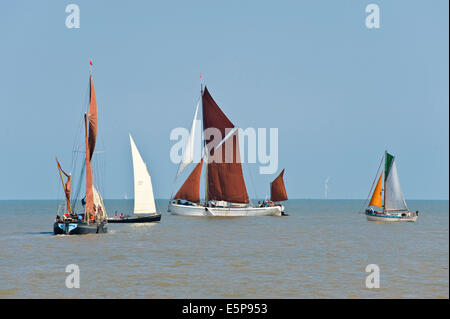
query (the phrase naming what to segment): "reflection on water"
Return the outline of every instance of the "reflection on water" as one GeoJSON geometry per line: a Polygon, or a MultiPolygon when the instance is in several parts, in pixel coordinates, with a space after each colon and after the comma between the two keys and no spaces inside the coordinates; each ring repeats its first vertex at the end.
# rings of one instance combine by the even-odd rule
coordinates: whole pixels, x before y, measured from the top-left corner
{"type": "MultiPolygon", "coordinates": [[[[376,223],[366,221],[365,216],[358,213],[362,201],[349,201],[291,200],[285,205],[290,217],[192,218],[169,215],[164,212],[160,223],[146,224],[109,224],[107,234],[78,236],[54,236],[51,231],[57,204],[52,201],[0,201],[0,238],[3,244],[0,253],[0,298],[42,297],[47,298],[314,298],[448,298],[449,263],[448,220],[449,214],[448,201],[407,201],[411,209],[421,211],[417,223],[376,223]],[[372,263],[379,265],[381,274],[381,289],[365,289],[365,266],[372,263]],[[81,289],[69,289],[65,287],[65,267],[72,263],[80,266],[81,289]]],[[[132,200],[104,201],[108,211],[131,212],[132,200]]],[[[167,207],[167,201],[158,201],[158,207],[167,207]]]]}

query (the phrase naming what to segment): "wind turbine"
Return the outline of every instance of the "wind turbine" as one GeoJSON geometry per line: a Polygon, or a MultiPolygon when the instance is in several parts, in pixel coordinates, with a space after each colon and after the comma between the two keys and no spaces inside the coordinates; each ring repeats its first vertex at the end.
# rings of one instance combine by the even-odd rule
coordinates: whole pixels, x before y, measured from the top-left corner
{"type": "Polygon", "coordinates": [[[325,180],[324,184],[325,190],[324,196],[326,200],[328,197],[328,183],[330,179],[330,177],[327,177],[325,180]]]}

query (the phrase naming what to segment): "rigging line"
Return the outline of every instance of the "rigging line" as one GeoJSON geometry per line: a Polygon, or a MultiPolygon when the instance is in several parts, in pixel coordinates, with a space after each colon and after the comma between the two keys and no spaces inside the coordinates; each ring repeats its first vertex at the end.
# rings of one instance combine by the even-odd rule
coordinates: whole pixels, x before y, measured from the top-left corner
{"type": "MultiPolygon", "coordinates": [[[[77,192],[74,194],[76,194],[73,200],[72,199],[73,205],[74,210],[75,210],[78,200],[80,192],[81,192],[81,187],[83,183],[82,180],[82,178],[79,179],[79,180],[77,192]]],[[[82,167],[80,176],[82,177],[84,173],[85,167],[85,162],[84,162],[82,167]]]]}
{"type": "Polygon", "coordinates": [[[378,177],[378,174],[382,165],[384,157],[384,155],[383,155],[380,162],[379,166],[376,173],[375,178],[373,182],[368,195],[365,201],[361,211],[363,211],[366,206],[367,203],[369,199],[376,181],[377,181],[378,177]]]}

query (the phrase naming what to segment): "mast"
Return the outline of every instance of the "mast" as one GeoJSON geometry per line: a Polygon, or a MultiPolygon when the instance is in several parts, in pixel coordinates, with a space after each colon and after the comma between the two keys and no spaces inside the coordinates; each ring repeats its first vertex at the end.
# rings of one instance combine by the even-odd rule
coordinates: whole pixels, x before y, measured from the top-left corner
{"type": "MultiPolygon", "coordinates": [[[[209,158],[208,150],[206,146],[206,141],[203,137],[204,143],[204,148],[205,168],[205,206],[208,206],[208,156],[209,158]]],[[[203,86],[201,83],[201,96],[202,110],[202,114],[203,112],[203,86]]],[[[204,134],[204,129],[203,122],[202,120],[202,131],[204,134]]]]}

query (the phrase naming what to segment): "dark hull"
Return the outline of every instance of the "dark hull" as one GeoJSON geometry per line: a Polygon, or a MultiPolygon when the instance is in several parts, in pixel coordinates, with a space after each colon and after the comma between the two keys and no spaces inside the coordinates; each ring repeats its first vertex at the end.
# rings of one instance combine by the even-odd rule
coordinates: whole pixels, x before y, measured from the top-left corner
{"type": "Polygon", "coordinates": [[[157,215],[145,216],[139,216],[125,217],[121,219],[117,219],[111,218],[108,219],[108,223],[143,223],[156,222],[160,221],[161,217],[161,214],[155,214],[157,215]]]}
{"type": "Polygon", "coordinates": [[[55,222],[53,226],[53,231],[55,235],[63,235],[61,234],[70,235],[96,234],[99,233],[107,233],[107,223],[103,222],[96,224],[91,224],[76,222],[55,222]]]}

